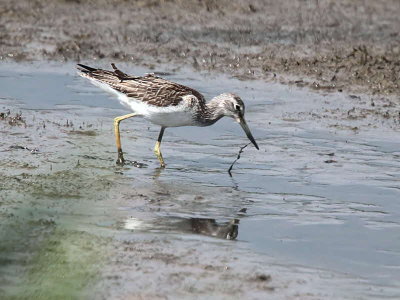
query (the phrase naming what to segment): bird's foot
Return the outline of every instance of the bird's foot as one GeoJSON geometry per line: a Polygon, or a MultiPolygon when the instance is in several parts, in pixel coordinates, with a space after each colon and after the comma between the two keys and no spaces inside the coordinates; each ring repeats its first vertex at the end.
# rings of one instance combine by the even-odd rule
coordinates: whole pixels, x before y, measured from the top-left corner
{"type": "Polygon", "coordinates": [[[157,143],[154,149],[154,152],[158,159],[160,163],[160,167],[163,168],[167,167],[166,166],[166,165],[163,158],[159,147],[159,143],[157,143]]]}
{"type": "Polygon", "coordinates": [[[124,160],[122,149],[118,149],[118,157],[116,163],[118,165],[123,166],[125,163],[125,158],[124,160]]]}
{"type": "Polygon", "coordinates": [[[157,157],[160,163],[160,168],[162,169],[166,167],[166,165],[161,155],[158,155],[156,152],[157,156],[157,157]]]}

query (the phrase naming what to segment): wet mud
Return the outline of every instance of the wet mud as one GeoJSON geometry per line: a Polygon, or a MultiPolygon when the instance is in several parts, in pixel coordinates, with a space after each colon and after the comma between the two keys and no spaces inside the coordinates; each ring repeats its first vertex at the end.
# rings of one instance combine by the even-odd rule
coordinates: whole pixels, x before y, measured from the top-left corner
{"type": "MultiPolygon", "coordinates": [[[[248,251],[234,245],[216,241],[190,238],[191,233],[223,239],[236,239],[238,232],[238,220],[217,222],[216,219],[157,216],[159,209],[171,206],[170,198],[175,198],[166,190],[157,191],[152,195],[149,190],[139,191],[124,174],[133,166],[123,167],[116,166],[113,159],[112,142],[108,136],[113,133],[99,126],[99,118],[85,114],[85,126],[80,117],[73,116],[76,112],[63,109],[59,111],[39,111],[6,109],[5,114],[27,120],[20,127],[9,123],[7,117],[2,120],[0,127],[4,139],[1,148],[0,218],[2,226],[0,232],[1,247],[0,288],[2,299],[25,299],[84,298],[88,299],[143,298],[162,299],[167,295],[175,297],[197,297],[211,293],[216,297],[236,297],[240,295],[261,298],[277,289],[284,289],[290,279],[296,287],[296,280],[280,275],[271,280],[271,275],[263,273],[277,268],[263,268],[253,261],[258,255],[253,255],[251,260],[247,259],[248,251]],[[109,149],[97,151],[93,157],[93,138],[100,138],[109,149]],[[76,125],[81,129],[76,135],[76,125]],[[37,149],[34,154],[30,147],[37,149]]],[[[206,201],[201,195],[187,201],[206,201]]],[[[294,294],[295,289],[281,294],[294,294]]]]}
{"type": "Polygon", "coordinates": [[[400,298],[398,250],[400,172],[398,135],[400,127],[400,36],[399,1],[212,1],[34,0],[2,0],[0,7],[0,296],[6,299],[58,299],[62,298],[117,299],[213,298],[290,299],[396,299],[400,298]],[[126,164],[117,167],[112,124],[113,117],[127,113],[118,103],[74,74],[77,61],[109,69],[113,61],[126,73],[138,75],[151,72],[198,89],[208,98],[225,91],[237,92],[245,101],[247,119],[261,150],[243,146],[248,142],[242,131],[229,120],[222,120],[211,128],[167,129],[162,148],[168,168],[160,169],[152,151],[159,129],[139,119],[123,123],[121,131],[126,164]]]}
{"type": "MultiPolygon", "coordinates": [[[[379,298],[397,299],[399,295],[398,272],[399,180],[398,105],[389,97],[334,92],[328,94],[262,80],[244,81],[220,75],[194,73],[192,68],[174,72],[174,66],[166,65],[155,70],[172,80],[194,87],[209,97],[222,91],[214,84],[217,77],[224,89],[240,94],[245,101],[247,120],[260,147],[260,151],[247,146],[234,164],[231,178],[227,171],[238,156],[238,152],[248,141],[241,128],[231,120],[222,120],[211,127],[199,128],[192,127],[167,129],[162,146],[167,168],[161,169],[152,150],[160,129],[139,118],[125,121],[121,126],[122,144],[129,164],[117,167],[112,118],[127,112],[118,102],[77,76],[73,64],[2,64],[0,71],[0,166],[0,292],[8,299],[27,299],[33,296],[40,299],[69,298],[103,299],[150,298],[195,298],[212,295],[216,298],[336,299],[379,298]],[[388,114],[384,119],[376,111],[388,114]]],[[[141,74],[151,69],[123,63],[120,67],[141,74]]]]}
{"type": "Polygon", "coordinates": [[[25,61],[43,59],[61,61],[86,62],[96,60],[106,63],[123,61],[154,68],[163,63],[174,64],[176,68],[190,66],[199,71],[221,72],[244,80],[259,79],[289,83],[299,86],[307,86],[324,92],[339,91],[366,92],[383,95],[399,95],[400,53],[400,22],[398,16],[400,5],[398,1],[348,1],[269,1],[215,1],[211,0],[129,1],[114,0],[110,1],[62,0],[19,1],[3,0],[0,9],[0,59],[5,60],[25,61]]]}

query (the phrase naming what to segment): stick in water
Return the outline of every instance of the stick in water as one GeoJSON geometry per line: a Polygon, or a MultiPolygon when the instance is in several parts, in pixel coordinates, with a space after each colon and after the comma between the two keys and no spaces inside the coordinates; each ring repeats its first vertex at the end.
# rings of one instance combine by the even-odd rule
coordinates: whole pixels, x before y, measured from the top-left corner
{"type": "Polygon", "coordinates": [[[236,159],[235,159],[231,165],[228,170],[228,172],[231,178],[232,176],[231,171],[234,165],[240,158],[241,154],[243,151],[250,143],[246,144],[245,146],[241,147],[240,148],[239,152],[236,159]]]}

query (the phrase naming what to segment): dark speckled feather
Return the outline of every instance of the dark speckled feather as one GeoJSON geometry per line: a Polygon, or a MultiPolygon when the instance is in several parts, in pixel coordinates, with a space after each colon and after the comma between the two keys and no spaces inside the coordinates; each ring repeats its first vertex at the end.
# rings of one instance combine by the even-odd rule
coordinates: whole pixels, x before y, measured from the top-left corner
{"type": "Polygon", "coordinates": [[[192,95],[198,99],[200,108],[205,106],[205,97],[197,91],[188,87],[164,79],[155,75],[151,74],[144,76],[131,76],[121,71],[113,64],[112,65],[114,71],[109,71],[100,69],[96,69],[80,64],[79,63],[81,73],[82,71],[87,77],[95,79],[106,84],[129,97],[145,102],[148,104],[160,107],[175,106],[181,102],[183,96],[192,95]]]}

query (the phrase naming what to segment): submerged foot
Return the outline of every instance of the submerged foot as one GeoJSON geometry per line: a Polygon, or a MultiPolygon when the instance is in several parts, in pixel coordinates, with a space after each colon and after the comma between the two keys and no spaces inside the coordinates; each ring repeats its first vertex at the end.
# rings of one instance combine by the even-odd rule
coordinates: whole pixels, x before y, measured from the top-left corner
{"type": "Polygon", "coordinates": [[[166,165],[161,155],[159,156],[158,157],[160,164],[160,168],[162,168],[162,169],[166,167],[166,165]]]}
{"type": "Polygon", "coordinates": [[[159,156],[157,155],[158,158],[160,163],[160,168],[162,168],[162,169],[166,167],[166,165],[162,157],[163,156],[159,156]]]}
{"type": "Polygon", "coordinates": [[[116,163],[118,165],[123,166],[125,164],[125,160],[123,156],[123,153],[121,149],[118,149],[118,157],[116,163]]]}
{"type": "Polygon", "coordinates": [[[158,159],[160,163],[160,167],[163,168],[167,167],[166,166],[166,165],[162,156],[161,152],[159,148],[159,144],[156,144],[156,146],[154,150],[154,152],[158,159]]]}

